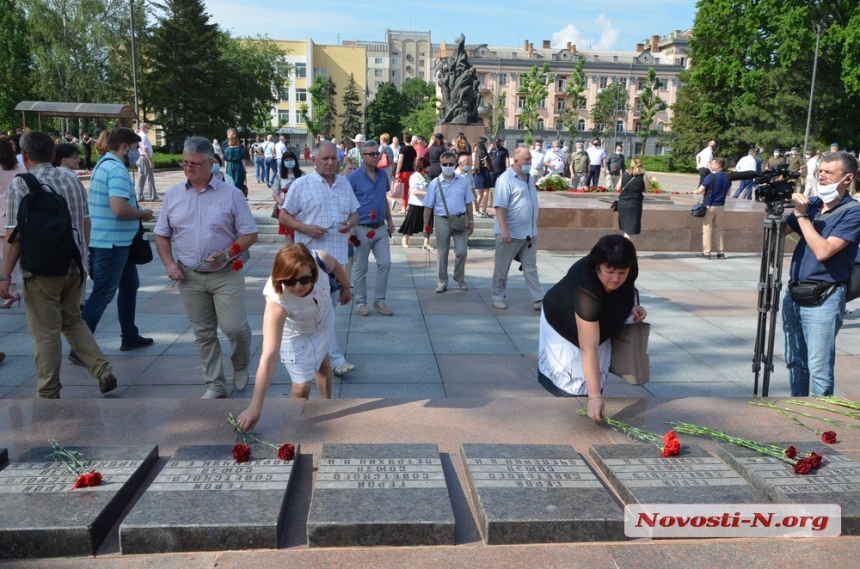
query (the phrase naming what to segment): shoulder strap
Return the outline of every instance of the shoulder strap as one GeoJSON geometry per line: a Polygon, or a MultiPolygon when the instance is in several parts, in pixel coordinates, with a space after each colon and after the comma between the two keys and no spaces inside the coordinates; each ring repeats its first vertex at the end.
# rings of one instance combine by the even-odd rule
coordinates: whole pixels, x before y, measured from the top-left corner
{"type": "Polygon", "coordinates": [[[443,202],[443,206],[445,210],[447,218],[451,216],[450,215],[447,205],[446,199],[442,188],[441,181],[443,180],[443,176],[441,174],[436,180],[437,184],[437,188],[443,202]]]}
{"type": "Polygon", "coordinates": [[[20,174],[16,175],[17,178],[21,178],[27,186],[30,193],[34,193],[43,190],[43,185],[49,188],[56,193],[56,191],[47,184],[42,184],[38,178],[31,173],[27,172],[20,174]]]}
{"type": "Polygon", "coordinates": [[[316,250],[313,250],[312,253],[318,266],[329,276],[333,273],[332,272],[321,258],[317,253],[316,250]]]}

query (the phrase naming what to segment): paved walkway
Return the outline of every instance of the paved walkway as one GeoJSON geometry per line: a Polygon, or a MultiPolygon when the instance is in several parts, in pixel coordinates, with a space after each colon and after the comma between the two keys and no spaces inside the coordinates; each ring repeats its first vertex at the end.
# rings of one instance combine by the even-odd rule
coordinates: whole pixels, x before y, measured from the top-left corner
{"type": "MultiPolygon", "coordinates": [[[[339,343],[358,370],[334,381],[333,398],[392,398],[429,399],[467,397],[549,397],[536,381],[538,313],[532,309],[521,273],[511,270],[506,311],[491,306],[492,250],[480,247],[470,250],[466,270],[469,291],[450,288],[445,294],[435,294],[435,256],[416,248],[403,249],[395,235],[387,301],[396,314],[386,318],[373,311],[369,317],[358,316],[351,306],[336,309],[336,328],[339,343]]],[[[650,324],[651,383],[633,388],[618,378],[611,378],[606,395],[637,397],[678,397],[697,396],[750,397],[753,383],[751,365],[757,318],[758,254],[728,254],[727,260],[707,261],[686,253],[659,253],[643,251],[638,284],[650,324]]],[[[106,397],[135,398],[197,398],[204,392],[199,358],[181,300],[158,259],[140,269],[137,322],[142,334],[155,338],[155,345],[131,352],[120,352],[119,327],[112,304],[105,314],[95,336],[113,365],[121,386],[106,397]]],[[[35,369],[23,305],[0,312],[0,348],[8,357],[0,367],[0,398],[35,398],[35,369]]],[[[256,244],[246,265],[247,304],[252,331],[252,370],[256,370],[261,347],[262,290],[279,245],[256,244]]],[[[837,394],[860,396],[857,371],[860,367],[860,322],[855,315],[848,316],[837,340],[837,394]]],[[[540,278],[546,289],[559,280],[583,252],[541,252],[537,255],[540,278]]],[[[96,398],[101,396],[86,370],[63,361],[63,398],[96,398]]],[[[776,331],[775,365],[770,392],[774,397],[788,394],[781,328],[776,331]]],[[[291,388],[285,369],[279,367],[267,397],[287,397],[291,388]]],[[[250,201],[256,211],[271,208],[266,187],[253,184],[250,201]]],[[[159,173],[159,189],[182,178],[178,172],[159,173]]],[[[228,394],[234,398],[250,398],[253,389],[228,394]]],[[[676,175],[679,187],[690,184],[686,177],[676,175]]],[[[225,354],[229,354],[229,343],[222,337],[225,354]]],[[[225,370],[230,373],[229,358],[225,355],[225,370]]]]}

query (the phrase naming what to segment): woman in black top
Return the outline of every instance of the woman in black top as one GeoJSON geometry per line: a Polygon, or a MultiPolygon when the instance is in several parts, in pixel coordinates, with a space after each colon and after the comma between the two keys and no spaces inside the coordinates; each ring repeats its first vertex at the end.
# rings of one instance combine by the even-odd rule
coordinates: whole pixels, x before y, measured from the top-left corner
{"type": "Polygon", "coordinates": [[[564,278],[547,292],[543,300],[539,339],[539,383],[556,396],[588,396],[588,414],[593,420],[599,422],[604,408],[602,390],[606,380],[611,356],[611,338],[619,332],[626,322],[642,321],[647,314],[644,308],[636,304],[635,280],[639,274],[635,248],[631,241],[620,235],[608,235],[601,238],[588,255],[575,263],[564,278]]]}
{"type": "Polygon", "coordinates": [[[441,132],[434,135],[433,143],[428,150],[429,154],[428,155],[430,164],[428,174],[431,180],[441,175],[442,171],[440,162],[441,154],[447,150],[444,144],[444,136],[441,132]]]}
{"type": "Polygon", "coordinates": [[[649,186],[649,177],[645,171],[640,158],[634,158],[629,169],[623,174],[615,190],[620,192],[617,205],[617,210],[619,221],[619,228],[624,232],[624,236],[629,238],[629,235],[637,235],[641,233],[641,221],[643,208],[644,194],[649,186]]]}
{"type": "Polygon", "coordinates": [[[95,142],[95,140],[86,132],[82,134],[81,144],[82,144],[84,148],[84,169],[89,171],[92,167],[92,147],[95,142]]]}

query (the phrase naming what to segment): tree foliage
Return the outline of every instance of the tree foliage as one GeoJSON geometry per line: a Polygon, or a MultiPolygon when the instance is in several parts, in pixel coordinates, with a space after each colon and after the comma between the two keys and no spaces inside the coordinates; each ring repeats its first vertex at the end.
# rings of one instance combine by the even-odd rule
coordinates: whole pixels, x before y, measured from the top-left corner
{"type": "Polygon", "coordinates": [[[315,75],[312,85],[308,88],[311,104],[310,108],[305,103],[300,109],[301,118],[306,124],[309,132],[314,138],[321,134],[330,141],[334,136],[338,116],[336,108],[336,86],[332,78],[325,79],[319,75],[315,75]]]}
{"type": "Polygon", "coordinates": [[[648,70],[639,99],[638,107],[640,120],[642,128],[638,134],[643,140],[641,155],[644,156],[648,138],[659,133],[657,130],[652,128],[657,113],[665,109],[667,105],[658,94],[661,85],[661,81],[657,76],[656,71],[653,67],[648,70]]]}
{"type": "Polygon", "coordinates": [[[419,135],[429,140],[433,135],[438,118],[437,100],[435,95],[426,100],[401,119],[402,132],[409,132],[415,135],[419,135]]]}
{"type": "Polygon", "coordinates": [[[626,116],[629,109],[629,94],[628,89],[617,82],[611,84],[598,93],[597,98],[591,109],[591,117],[594,124],[594,134],[598,136],[602,135],[605,139],[609,137],[614,130],[618,119],[626,116]],[[598,127],[603,126],[602,130],[598,127]]]}
{"type": "Polygon", "coordinates": [[[498,132],[504,123],[505,115],[507,92],[503,90],[496,98],[490,97],[487,101],[488,112],[487,117],[487,130],[491,140],[495,140],[498,136],[498,132]]]}
{"type": "Polygon", "coordinates": [[[801,145],[804,137],[816,37],[816,23],[823,26],[811,126],[812,146],[821,146],[820,142],[838,141],[844,146],[856,146],[860,141],[860,134],[854,126],[860,118],[860,62],[856,55],[860,42],[860,4],[847,0],[812,2],[801,0],[763,0],[741,3],[731,0],[700,0],[691,41],[691,69],[681,77],[683,84],[673,108],[673,149],[680,157],[691,157],[711,138],[717,140],[724,154],[744,153],[751,143],[765,147],[801,145]]]}
{"type": "Polygon", "coordinates": [[[0,129],[4,130],[17,122],[14,109],[17,104],[29,97],[32,66],[27,34],[27,22],[23,11],[16,0],[0,0],[0,61],[4,62],[0,68],[0,129]]]}
{"type": "Polygon", "coordinates": [[[563,119],[567,127],[569,135],[569,141],[572,143],[579,134],[578,129],[579,113],[580,109],[586,105],[588,99],[583,94],[586,89],[586,85],[587,79],[584,67],[585,63],[585,59],[580,57],[572,73],[565,90],[566,95],[570,97],[570,106],[566,108],[563,115],[563,119]]]}
{"type": "Polygon", "coordinates": [[[407,113],[407,103],[405,98],[393,83],[387,82],[380,86],[374,99],[367,107],[367,125],[369,137],[377,140],[379,135],[386,132],[390,134],[399,132],[401,127],[401,121],[407,113]]]}
{"type": "Polygon", "coordinates": [[[343,121],[341,124],[341,134],[342,138],[353,137],[357,134],[363,132],[363,112],[359,90],[353,74],[350,74],[350,79],[344,92],[342,103],[343,109],[341,114],[343,121]]]}
{"type": "Polygon", "coordinates": [[[543,66],[533,66],[531,70],[521,76],[519,92],[525,93],[525,102],[521,109],[520,119],[526,132],[525,143],[531,145],[533,140],[532,133],[536,128],[539,115],[538,107],[541,101],[545,101],[548,94],[548,83],[554,80],[553,76],[549,73],[550,69],[549,64],[544,62],[543,66]]]}
{"type": "Polygon", "coordinates": [[[217,97],[221,102],[228,117],[226,124],[253,128],[257,130],[271,128],[271,109],[278,103],[278,88],[285,84],[293,67],[282,60],[284,53],[274,42],[258,36],[255,41],[233,38],[226,32],[221,32],[223,49],[219,66],[223,73],[229,72],[230,81],[222,81],[217,97]]]}

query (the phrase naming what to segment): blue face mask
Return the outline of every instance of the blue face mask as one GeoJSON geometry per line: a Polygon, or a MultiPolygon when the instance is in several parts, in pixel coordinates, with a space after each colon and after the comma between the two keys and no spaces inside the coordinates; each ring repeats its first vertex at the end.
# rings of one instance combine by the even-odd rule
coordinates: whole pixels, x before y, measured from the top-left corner
{"type": "Polygon", "coordinates": [[[136,164],[139,159],[141,155],[139,151],[135,150],[130,150],[127,156],[128,161],[129,165],[132,165],[136,164]]]}
{"type": "Polygon", "coordinates": [[[211,172],[214,174],[219,174],[221,170],[221,168],[220,164],[216,163],[212,165],[211,172]]]}
{"type": "Polygon", "coordinates": [[[521,164],[521,169],[522,173],[527,174],[529,174],[531,167],[531,165],[529,164],[523,164],[522,166],[521,164]]]}
{"type": "Polygon", "coordinates": [[[288,160],[284,162],[285,167],[289,169],[295,168],[296,164],[297,163],[293,160],[288,160]]]}

